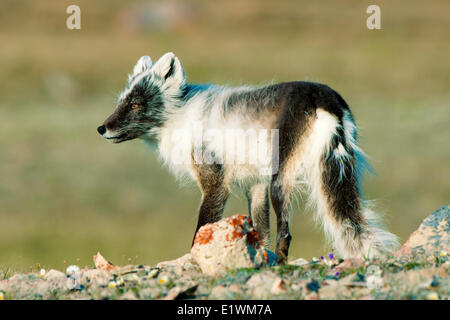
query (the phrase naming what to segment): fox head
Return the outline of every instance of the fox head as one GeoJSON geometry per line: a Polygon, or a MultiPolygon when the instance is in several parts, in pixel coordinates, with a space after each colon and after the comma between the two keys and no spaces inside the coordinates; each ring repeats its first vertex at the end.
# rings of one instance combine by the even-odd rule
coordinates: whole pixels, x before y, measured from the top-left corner
{"type": "Polygon", "coordinates": [[[129,76],[127,86],[118,99],[115,110],[97,129],[98,133],[105,138],[115,143],[119,143],[125,141],[143,137],[152,134],[152,131],[162,126],[165,120],[165,116],[168,108],[173,107],[182,95],[186,80],[184,70],[180,60],[171,52],[162,56],[157,62],[153,63],[149,56],[142,56],[137,62],[132,72],[129,76]]]}

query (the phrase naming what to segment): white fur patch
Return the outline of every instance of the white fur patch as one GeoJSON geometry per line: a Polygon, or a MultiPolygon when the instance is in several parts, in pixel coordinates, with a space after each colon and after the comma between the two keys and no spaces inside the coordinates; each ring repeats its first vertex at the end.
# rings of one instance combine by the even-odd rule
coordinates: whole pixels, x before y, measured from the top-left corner
{"type": "Polygon", "coordinates": [[[275,116],[269,114],[253,121],[245,116],[245,106],[236,106],[232,111],[224,112],[224,107],[229,96],[239,91],[245,91],[249,88],[226,89],[213,87],[207,90],[198,93],[188,101],[184,106],[173,111],[165,124],[160,130],[160,144],[159,149],[161,157],[177,176],[184,176],[189,173],[194,179],[191,159],[194,155],[194,160],[202,162],[214,161],[225,165],[226,169],[235,181],[239,182],[243,180],[254,179],[255,181],[266,180],[262,175],[272,174],[272,170],[277,170],[278,164],[271,161],[278,158],[272,155],[273,146],[278,151],[278,140],[275,116]]]}

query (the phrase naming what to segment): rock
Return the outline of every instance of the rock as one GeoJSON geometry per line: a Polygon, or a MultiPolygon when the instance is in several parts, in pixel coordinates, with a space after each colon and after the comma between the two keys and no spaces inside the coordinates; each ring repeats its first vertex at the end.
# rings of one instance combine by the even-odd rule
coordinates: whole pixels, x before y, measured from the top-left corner
{"type": "Polygon", "coordinates": [[[431,286],[433,280],[441,278],[446,280],[444,281],[448,284],[450,283],[448,280],[449,277],[447,268],[440,266],[442,267],[419,270],[414,270],[402,271],[394,274],[386,275],[386,282],[391,283],[398,285],[408,286],[412,288],[417,287],[417,284],[423,282],[427,283],[427,286],[431,286]]]}
{"type": "Polygon", "coordinates": [[[80,283],[79,278],[75,279],[71,277],[70,277],[65,281],[65,285],[66,289],[71,290],[80,290],[84,289],[84,285],[80,283]]]}
{"type": "Polygon", "coordinates": [[[189,253],[188,253],[184,255],[183,256],[176,259],[167,261],[159,262],[156,266],[157,268],[178,267],[183,267],[183,269],[194,268],[196,268],[196,263],[191,254],[189,253]]]}
{"type": "Polygon", "coordinates": [[[94,263],[97,269],[99,269],[107,271],[112,271],[116,268],[112,263],[108,261],[98,252],[97,254],[93,256],[94,263]]]}
{"type": "Polygon", "coordinates": [[[358,258],[347,258],[341,263],[334,268],[333,267],[333,272],[338,272],[340,273],[345,270],[350,269],[356,270],[357,269],[363,266],[364,266],[364,262],[362,259],[358,258]]]}
{"type": "Polygon", "coordinates": [[[366,284],[369,289],[381,289],[383,286],[383,280],[381,276],[377,275],[368,275],[366,279],[366,284]]]}
{"type": "Polygon", "coordinates": [[[319,300],[320,298],[320,296],[316,293],[313,292],[305,296],[305,300],[319,300]]]}
{"type": "Polygon", "coordinates": [[[220,300],[234,299],[233,298],[233,296],[234,292],[230,290],[230,288],[224,285],[217,285],[212,289],[210,294],[209,299],[220,300]]]}
{"type": "Polygon", "coordinates": [[[319,295],[321,300],[329,300],[344,299],[348,299],[348,297],[351,297],[351,291],[348,287],[338,284],[334,286],[325,286],[319,289],[319,295]]]}
{"type": "Polygon", "coordinates": [[[334,299],[336,298],[336,295],[338,291],[338,289],[341,289],[341,287],[336,284],[332,284],[334,285],[330,285],[322,286],[319,290],[319,294],[320,298],[325,300],[334,299]]]}
{"type": "Polygon", "coordinates": [[[24,281],[28,279],[28,276],[25,274],[16,274],[12,276],[7,280],[12,283],[13,282],[15,282],[24,281]]]}
{"type": "Polygon", "coordinates": [[[203,273],[213,276],[219,276],[223,275],[229,270],[240,268],[259,268],[269,262],[269,253],[262,245],[259,235],[253,227],[252,222],[250,217],[243,215],[235,215],[212,224],[207,224],[200,228],[196,235],[193,246],[191,250],[192,257],[200,267],[203,273]]]}
{"type": "Polygon", "coordinates": [[[110,270],[105,269],[101,269],[99,270],[109,271],[118,276],[124,276],[124,275],[137,273],[140,270],[134,265],[127,265],[123,266],[114,266],[114,269],[110,270]]]}
{"type": "Polygon", "coordinates": [[[131,291],[127,291],[126,293],[122,294],[119,298],[119,300],[137,300],[136,294],[131,291]]]}
{"type": "Polygon", "coordinates": [[[337,286],[338,285],[338,281],[335,279],[326,279],[325,281],[321,282],[321,288],[324,287],[328,286],[329,287],[337,286]]]}
{"type": "Polygon", "coordinates": [[[67,278],[66,274],[62,272],[57,270],[51,269],[45,274],[43,278],[46,280],[50,281],[59,280],[66,280],[67,278]]]}
{"type": "Polygon", "coordinates": [[[198,286],[197,284],[187,284],[189,285],[178,286],[171,289],[169,291],[165,297],[162,299],[165,300],[186,299],[193,294],[198,286]]]}
{"type": "Polygon", "coordinates": [[[306,286],[308,282],[308,280],[300,279],[299,280],[297,276],[293,279],[294,281],[290,286],[290,290],[293,292],[303,292],[307,290],[306,286]]]}
{"type": "Polygon", "coordinates": [[[352,287],[366,287],[367,285],[366,280],[362,274],[357,273],[355,274],[351,274],[341,279],[337,282],[337,285],[341,286],[352,287]]]}
{"type": "Polygon", "coordinates": [[[161,289],[154,287],[147,287],[149,288],[145,288],[141,289],[139,294],[141,299],[155,299],[160,297],[161,295],[161,289]]]}
{"type": "Polygon", "coordinates": [[[165,261],[161,262],[157,264],[156,269],[159,272],[153,271],[152,273],[158,274],[161,270],[170,271],[174,273],[179,276],[192,278],[201,275],[201,271],[199,265],[195,262],[190,253],[188,253],[179,258],[173,260],[165,261]]]}
{"type": "Polygon", "coordinates": [[[287,264],[291,265],[300,266],[309,264],[310,263],[306,260],[302,258],[298,258],[298,259],[292,261],[287,264]]]}
{"type": "Polygon", "coordinates": [[[283,279],[277,275],[269,271],[262,271],[264,272],[257,273],[251,276],[251,278],[247,281],[246,286],[249,292],[253,299],[269,299],[273,293],[272,294],[272,290],[277,292],[277,294],[284,292],[283,288],[285,288],[285,283],[283,283],[283,279]]]}
{"type": "Polygon", "coordinates": [[[270,292],[272,293],[270,294],[277,295],[282,294],[287,292],[287,289],[288,285],[284,279],[280,278],[277,278],[273,283],[270,292]]]}
{"type": "Polygon", "coordinates": [[[450,207],[447,205],[434,212],[423,221],[417,230],[412,233],[406,242],[395,254],[396,257],[405,257],[418,254],[429,256],[450,251],[450,207]]]}
{"type": "Polygon", "coordinates": [[[175,287],[168,291],[167,295],[163,298],[161,299],[164,300],[175,300],[181,292],[181,288],[177,287],[175,287]]]}
{"type": "Polygon", "coordinates": [[[105,285],[107,284],[110,277],[110,273],[104,270],[94,269],[90,269],[88,270],[83,272],[81,278],[81,282],[86,283],[84,284],[91,283],[98,285],[105,285]]]}

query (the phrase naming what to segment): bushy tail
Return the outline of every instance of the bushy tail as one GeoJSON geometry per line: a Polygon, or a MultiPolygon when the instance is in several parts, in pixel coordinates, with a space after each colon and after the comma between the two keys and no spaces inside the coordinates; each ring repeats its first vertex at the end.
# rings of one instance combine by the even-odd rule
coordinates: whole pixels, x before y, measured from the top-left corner
{"type": "Polygon", "coordinates": [[[327,237],[339,255],[343,257],[356,256],[368,258],[392,253],[398,246],[397,237],[385,230],[382,221],[379,216],[372,211],[362,196],[361,179],[363,172],[367,169],[371,170],[364,153],[358,146],[356,138],[356,127],[350,112],[346,111],[341,122],[335,116],[322,109],[317,109],[317,118],[313,126],[305,152],[304,165],[304,173],[311,192],[311,204],[315,206],[317,213],[316,218],[322,223],[327,237]]]}

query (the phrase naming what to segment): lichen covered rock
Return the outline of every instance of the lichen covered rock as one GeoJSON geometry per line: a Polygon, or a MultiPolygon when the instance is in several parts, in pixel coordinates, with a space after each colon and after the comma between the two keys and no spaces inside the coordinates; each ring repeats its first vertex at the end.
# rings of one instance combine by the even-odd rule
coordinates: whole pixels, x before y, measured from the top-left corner
{"type": "Polygon", "coordinates": [[[274,256],[274,254],[266,250],[262,245],[259,235],[252,225],[252,221],[250,217],[243,215],[236,215],[221,220],[217,223],[207,224],[200,228],[196,235],[193,246],[191,250],[192,257],[200,267],[203,273],[213,276],[219,276],[224,274],[229,270],[240,268],[258,268],[270,262],[269,256],[274,256]]]}
{"type": "Polygon", "coordinates": [[[394,254],[398,257],[406,257],[419,254],[429,256],[450,252],[450,208],[448,205],[442,207],[428,216],[422,223],[416,231],[412,233],[407,242],[394,254]]]}

